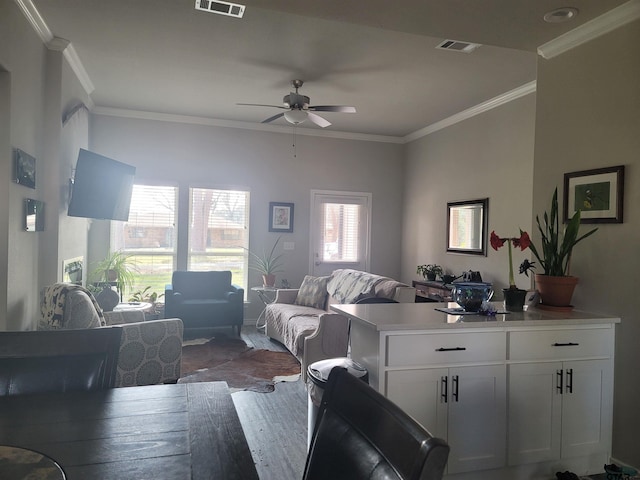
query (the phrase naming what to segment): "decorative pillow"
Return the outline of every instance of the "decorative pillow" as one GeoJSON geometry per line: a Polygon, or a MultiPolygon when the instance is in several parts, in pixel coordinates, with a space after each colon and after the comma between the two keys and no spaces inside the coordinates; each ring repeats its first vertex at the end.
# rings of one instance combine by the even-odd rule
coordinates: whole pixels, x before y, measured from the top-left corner
{"type": "Polygon", "coordinates": [[[294,303],[297,305],[306,306],[315,308],[324,309],[325,307],[327,295],[327,284],[330,278],[331,277],[315,277],[308,275],[304,277],[302,284],[299,289],[294,303]]]}

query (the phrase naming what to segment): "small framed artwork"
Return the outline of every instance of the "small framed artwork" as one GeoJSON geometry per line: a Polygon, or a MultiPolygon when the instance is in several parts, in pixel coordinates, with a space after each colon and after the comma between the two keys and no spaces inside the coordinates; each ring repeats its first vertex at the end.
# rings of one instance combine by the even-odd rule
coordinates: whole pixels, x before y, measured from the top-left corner
{"type": "Polygon", "coordinates": [[[35,189],[36,187],[36,159],[20,149],[15,149],[15,179],[16,183],[35,189]]]}
{"type": "Polygon", "coordinates": [[[24,203],[24,220],[23,227],[25,231],[32,232],[44,231],[44,202],[32,199],[26,199],[24,203]]]}
{"type": "Polygon", "coordinates": [[[577,210],[581,210],[581,223],[623,223],[624,169],[624,165],[612,167],[566,173],[564,177],[564,221],[567,222],[577,210]]]}
{"type": "Polygon", "coordinates": [[[289,233],[293,232],[294,210],[294,204],[292,203],[270,202],[269,207],[269,232],[274,232],[289,233]]]}

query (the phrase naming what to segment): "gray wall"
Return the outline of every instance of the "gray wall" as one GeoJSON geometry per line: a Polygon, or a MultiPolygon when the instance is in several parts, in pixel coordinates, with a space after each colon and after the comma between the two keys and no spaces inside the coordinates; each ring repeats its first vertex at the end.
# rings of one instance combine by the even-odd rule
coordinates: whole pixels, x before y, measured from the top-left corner
{"type": "MultiPolygon", "coordinates": [[[[502,299],[501,289],[508,286],[508,253],[506,248],[495,251],[489,247],[487,256],[446,253],[447,202],[489,198],[488,231],[494,230],[502,237],[515,237],[519,235],[519,227],[530,232],[532,203],[534,126],[535,118],[535,93],[524,97],[429,135],[408,145],[405,175],[402,277],[405,281],[418,278],[416,265],[436,263],[452,274],[458,275],[467,270],[479,270],[484,280],[494,283],[495,299],[502,299]]],[[[516,273],[516,282],[520,288],[530,288],[529,279],[516,273]]],[[[513,261],[515,269],[528,255],[513,251],[513,261]]]]}
{"type": "MultiPolygon", "coordinates": [[[[299,285],[309,270],[309,231],[310,193],[311,189],[372,192],[372,230],[371,271],[393,277],[399,277],[403,173],[402,145],[395,144],[296,135],[296,158],[292,146],[292,129],[284,134],[179,123],[121,118],[103,115],[93,115],[90,144],[93,151],[137,167],[136,182],[176,184],[185,191],[191,186],[244,188],[250,190],[250,249],[258,251],[273,244],[278,234],[268,232],[268,205],[270,201],[294,202],[294,232],[283,236],[284,241],[295,242],[295,250],[285,252],[285,272],[277,276],[288,279],[292,286],[299,285]]],[[[92,221],[90,246],[99,252],[90,251],[91,260],[103,258],[108,244],[109,235],[107,222],[92,221]]],[[[257,318],[262,306],[257,297],[249,295],[251,304],[246,314],[247,318],[257,318]]],[[[248,286],[261,285],[261,280],[252,270],[248,286]]],[[[189,210],[178,208],[185,216],[189,210]]]]}
{"type": "MultiPolygon", "coordinates": [[[[49,50],[28,23],[14,1],[0,0],[0,72],[0,100],[0,190],[2,194],[0,205],[0,245],[1,249],[0,272],[0,329],[32,329],[39,314],[39,292],[44,285],[53,283],[62,278],[62,255],[66,247],[60,249],[61,213],[66,206],[62,196],[69,174],[62,175],[61,151],[65,150],[66,141],[61,135],[62,109],[69,103],[88,99],[70,70],[60,51],[49,50]],[[12,148],[19,148],[36,158],[36,189],[31,189],[13,182],[13,163],[12,148]],[[24,232],[23,227],[23,202],[27,198],[45,201],[45,231],[37,233],[24,232]]],[[[65,236],[86,238],[86,226],[77,230],[73,226],[65,225],[65,236]]],[[[69,137],[77,139],[77,134],[69,132],[69,137]]],[[[88,134],[84,131],[85,143],[88,134]]]]}
{"type": "Polygon", "coordinates": [[[640,20],[628,25],[550,60],[539,59],[533,202],[534,212],[548,210],[553,189],[556,185],[563,194],[563,173],[625,164],[624,224],[599,224],[599,231],[576,247],[572,262],[572,273],[580,278],[573,301],[582,309],[611,313],[622,317],[622,323],[617,327],[616,374],[614,402],[614,457],[637,467],[640,463],[637,433],[640,428],[640,411],[637,400],[640,396],[640,378],[636,370],[640,361],[640,327],[635,299],[635,277],[640,267],[638,249],[640,243],[640,40],[640,20]]]}

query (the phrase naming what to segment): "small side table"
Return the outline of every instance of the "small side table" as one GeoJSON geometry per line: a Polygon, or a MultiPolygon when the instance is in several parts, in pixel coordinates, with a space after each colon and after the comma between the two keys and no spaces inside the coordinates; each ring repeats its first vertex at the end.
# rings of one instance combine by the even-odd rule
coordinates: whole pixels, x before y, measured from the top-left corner
{"type": "Polygon", "coordinates": [[[263,303],[264,307],[258,318],[256,322],[256,328],[261,329],[265,328],[266,324],[263,318],[266,310],[266,306],[274,302],[275,298],[278,288],[274,287],[262,286],[257,286],[255,287],[251,287],[251,290],[257,293],[258,296],[263,303]]]}

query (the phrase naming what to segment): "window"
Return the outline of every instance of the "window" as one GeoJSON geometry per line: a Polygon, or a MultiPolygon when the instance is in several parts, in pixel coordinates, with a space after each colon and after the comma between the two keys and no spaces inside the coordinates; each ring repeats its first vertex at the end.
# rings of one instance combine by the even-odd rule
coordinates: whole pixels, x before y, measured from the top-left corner
{"type": "Polygon", "coordinates": [[[350,268],[367,271],[369,262],[369,250],[371,194],[362,192],[341,192],[312,190],[312,206],[311,243],[312,247],[311,270],[315,276],[329,275],[335,268],[350,268]]]}
{"type": "Polygon", "coordinates": [[[193,271],[214,270],[230,270],[232,274],[232,282],[247,290],[248,250],[249,232],[248,224],[249,218],[249,192],[232,190],[221,190],[201,188],[190,188],[190,208],[188,269],[193,271]]]}
{"type": "Polygon", "coordinates": [[[135,268],[134,273],[135,279],[133,292],[150,287],[147,293],[155,292],[159,295],[164,292],[165,285],[171,283],[171,276],[176,264],[176,219],[177,187],[169,186],[156,186],[135,184],[133,190],[128,222],[112,222],[112,239],[111,243],[113,251],[120,250],[130,255],[135,268]]]}

